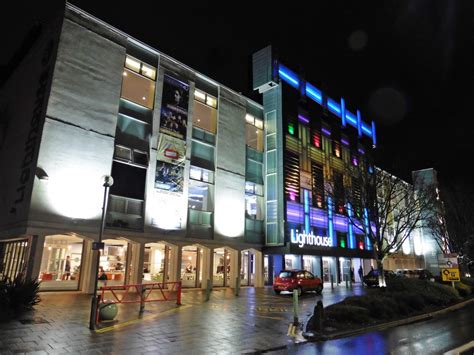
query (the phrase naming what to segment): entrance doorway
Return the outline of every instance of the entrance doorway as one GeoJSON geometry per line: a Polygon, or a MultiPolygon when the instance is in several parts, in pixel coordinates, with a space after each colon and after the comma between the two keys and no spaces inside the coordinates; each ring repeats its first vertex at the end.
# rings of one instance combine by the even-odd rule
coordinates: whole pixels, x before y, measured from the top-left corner
{"type": "Polygon", "coordinates": [[[249,250],[241,251],[241,256],[242,260],[241,265],[241,286],[255,286],[255,267],[256,267],[255,263],[256,259],[255,254],[249,250]]]}
{"type": "Polygon", "coordinates": [[[181,273],[182,287],[189,288],[197,288],[201,287],[202,273],[203,266],[202,249],[196,246],[185,246],[182,248],[181,267],[181,273]]]}
{"type": "Polygon", "coordinates": [[[220,287],[228,287],[230,284],[231,262],[231,254],[229,250],[225,248],[214,249],[214,256],[213,263],[214,267],[213,276],[213,286],[220,287]]]}
{"type": "Polygon", "coordinates": [[[149,243],[145,244],[143,268],[143,283],[165,282],[170,280],[170,274],[171,264],[170,262],[173,258],[173,252],[172,248],[164,243],[149,243]]]}

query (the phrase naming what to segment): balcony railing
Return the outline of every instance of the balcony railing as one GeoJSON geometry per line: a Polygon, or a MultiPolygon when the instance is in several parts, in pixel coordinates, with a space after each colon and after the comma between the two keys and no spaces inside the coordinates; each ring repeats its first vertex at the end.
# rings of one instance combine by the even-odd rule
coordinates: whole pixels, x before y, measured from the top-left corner
{"type": "Polygon", "coordinates": [[[107,211],[106,222],[106,227],[132,229],[138,230],[143,229],[144,218],[143,217],[143,200],[128,198],[115,195],[110,195],[107,211]]]}

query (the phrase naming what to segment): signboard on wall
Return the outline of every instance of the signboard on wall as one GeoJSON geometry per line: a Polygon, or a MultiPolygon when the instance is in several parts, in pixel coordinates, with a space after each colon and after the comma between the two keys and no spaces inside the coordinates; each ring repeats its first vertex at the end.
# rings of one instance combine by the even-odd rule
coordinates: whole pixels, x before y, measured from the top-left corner
{"type": "Polygon", "coordinates": [[[165,162],[175,164],[184,164],[185,160],[186,146],[185,141],[169,136],[165,134],[160,134],[158,141],[157,154],[158,165],[160,162],[165,162]]]}
{"type": "Polygon", "coordinates": [[[160,132],[173,136],[182,140],[186,140],[186,136],[188,115],[189,87],[188,85],[170,76],[165,75],[164,78],[162,101],[160,116],[160,132]]]}

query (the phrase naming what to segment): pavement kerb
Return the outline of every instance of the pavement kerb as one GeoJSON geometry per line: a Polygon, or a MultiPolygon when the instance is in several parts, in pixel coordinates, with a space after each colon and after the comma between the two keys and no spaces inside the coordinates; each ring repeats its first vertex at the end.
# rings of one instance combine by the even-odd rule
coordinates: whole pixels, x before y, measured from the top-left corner
{"type": "Polygon", "coordinates": [[[381,330],[389,328],[412,323],[432,318],[443,314],[452,311],[462,308],[474,302],[474,298],[470,298],[470,299],[463,301],[443,309],[415,316],[394,321],[356,329],[329,334],[307,335],[302,334],[306,339],[310,341],[329,340],[345,337],[357,335],[368,332],[373,331],[381,330]]]}

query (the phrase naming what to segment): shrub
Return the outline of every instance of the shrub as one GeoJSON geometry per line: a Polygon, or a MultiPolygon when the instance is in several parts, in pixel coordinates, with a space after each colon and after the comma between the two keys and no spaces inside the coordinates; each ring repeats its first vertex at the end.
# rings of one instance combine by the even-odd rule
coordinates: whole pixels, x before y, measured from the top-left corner
{"type": "Polygon", "coordinates": [[[359,324],[371,322],[371,319],[369,314],[369,310],[363,307],[344,304],[343,303],[339,303],[327,307],[325,310],[325,316],[326,322],[332,323],[335,321],[341,323],[359,324]]]}
{"type": "Polygon", "coordinates": [[[19,275],[14,279],[6,277],[0,280],[0,312],[5,315],[17,313],[32,309],[35,305],[39,303],[40,299],[38,292],[39,292],[39,282],[36,280],[27,280],[21,275],[19,275]]]}
{"type": "Polygon", "coordinates": [[[456,290],[458,291],[460,296],[463,297],[468,297],[472,292],[472,287],[462,282],[458,282],[456,283],[455,284],[456,290]]]}
{"type": "Polygon", "coordinates": [[[424,298],[419,294],[415,292],[411,291],[400,291],[402,292],[397,292],[393,294],[393,298],[394,297],[398,305],[400,313],[404,314],[408,314],[414,311],[420,311],[424,309],[425,305],[424,298]]]}
{"type": "Polygon", "coordinates": [[[462,283],[467,285],[471,287],[471,289],[474,288],[474,278],[469,278],[461,277],[461,281],[462,283]]]}

